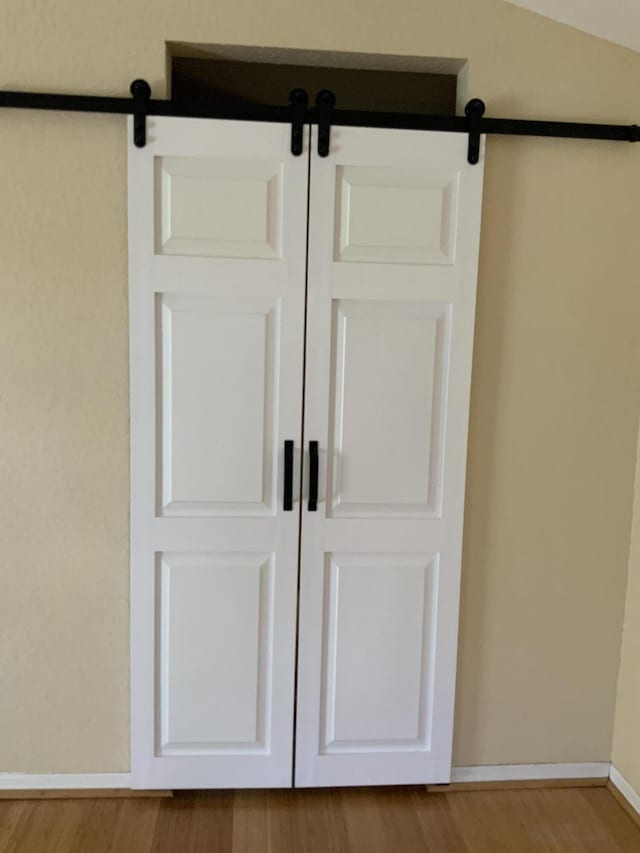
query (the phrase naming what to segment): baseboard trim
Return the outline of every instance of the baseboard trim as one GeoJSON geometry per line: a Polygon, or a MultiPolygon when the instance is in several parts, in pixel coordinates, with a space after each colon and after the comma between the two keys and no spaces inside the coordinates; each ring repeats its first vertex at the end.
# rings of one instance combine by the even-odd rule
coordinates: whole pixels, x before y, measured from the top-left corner
{"type": "Polygon", "coordinates": [[[125,789],[131,787],[131,773],[60,773],[32,774],[0,773],[0,790],[40,789],[44,790],[55,789],[125,789]]]}
{"type": "MultiPolygon", "coordinates": [[[[483,788],[512,787],[604,786],[609,782],[636,812],[640,812],[640,797],[618,771],[607,762],[551,764],[488,765],[459,767],[452,768],[451,785],[426,786],[431,790],[470,790],[483,788]]],[[[172,791],[131,789],[131,773],[52,774],[24,774],[0,773],[0,799],[74,797],[157,797],[172,796],[172,791]]]]}
{"type": "Polygon", "coordinates": [[[106,773],[72,774],[66,773],[28,774],[0,773],[0,800],[13,799],[99,798],[130,797],[161,797],[172,796],[172,792],[161,790],[131,790],[131,773],[106,773]]]}
{"type": "Polygon", "coordinates": [[[640,795],[617,769],[614,765],[611,765],[610,776],[608,787],[614,797],[636,823],[640,826],[640,795]]]}
{"type": "Polygon", "coordinates": [[[452,768],[451,781],[453,785],[482,783],[525,782],[549,782],[558,781],[570,783],[585,780],[592,784],[600,784],[604,785],[609,777],[611,766],[609,762],[591,762],[589,763],[526,764],[489,765],[458,767],[452,768]]]}

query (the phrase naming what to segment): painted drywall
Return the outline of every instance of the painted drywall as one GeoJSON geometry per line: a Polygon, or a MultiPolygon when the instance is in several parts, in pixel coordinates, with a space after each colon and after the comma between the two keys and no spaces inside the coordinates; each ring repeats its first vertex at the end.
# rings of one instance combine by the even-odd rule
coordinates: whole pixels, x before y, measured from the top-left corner
{"type": "Polygon", "coordinates": [[[636,0],[609,0],[605,3],[600,0],[507,0],[517,5],[597,36],[636,50],[640,50],[640,9],[636,0]]]}
{"type": "MultiPolygon", "coordinates": [[[[488,143],[472,402],[458,691],[454,759],[458,765],[609,760],[627,566],[639,400],[636,378],[638,360],[637,203],[640,187],[640,147],[610,143],[494,138],[488,143]]],[[[0,308],[0,432],[2,436],[0,648],[0,771],[118,772],[128,769],[128,502],[126,235],[126,133],[122,118],[7,112],[0,113],[0,308]]],[[[0,12],[0,87],[125,94],[132,78],[144,75],[163,94],[166,40],[242,44],[467,58],[469,94],[485,97],[490,114],[621,121],[637,120],[640,56],[497,0],[326,0],[324,4],[271,0],[267,15],[258,0],[233,0],[143,3],[138,0],[64,0],[51,5],[4,0],[0,12]]]]}
{"type": "Polygon", "coordinates": [[[612,762],[636,792],[640,793],[640,444],[639,442],[631,543],[621,659],[614,727],[612,762]]]}

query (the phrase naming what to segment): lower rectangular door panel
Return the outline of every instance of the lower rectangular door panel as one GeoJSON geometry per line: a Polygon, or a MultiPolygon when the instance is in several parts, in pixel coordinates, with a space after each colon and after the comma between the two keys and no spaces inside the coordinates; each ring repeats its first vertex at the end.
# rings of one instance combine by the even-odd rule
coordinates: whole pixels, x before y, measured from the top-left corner
{"type": "Polygon", "coordinates": [[[267,755],[269,746],[267,737],[270,708],[270,674],[273,663],[273,615],[274,555],[243,553],[229,554],[166,554],[159,555],[158,660],[158,696],[159,722],[156,749],[158,756],[248,754],[267,755]]]}
{"type": "Polygon", "coordinates": [[[434,648],[435,602],[434,592],[437,587],[437,556],[327,554],[324,581],[326,589],[322,622],[321,737],[319,753],[336,755],[365,754],[373,747],[385,751],[428,749],[431,726],[431,697],[432,657],[434,648]]]}

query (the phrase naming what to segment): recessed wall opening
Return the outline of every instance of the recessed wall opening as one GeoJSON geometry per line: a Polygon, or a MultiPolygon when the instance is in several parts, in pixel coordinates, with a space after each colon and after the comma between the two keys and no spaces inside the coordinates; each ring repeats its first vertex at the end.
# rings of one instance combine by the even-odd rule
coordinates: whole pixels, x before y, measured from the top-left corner
{"type": "Polygon", "coordinates": [[[297,87],[305,89],[312,100],[320,89],[327,88],[335,92],[337,108],[346,109],[449,115],[455,115],[466,77],[466,61],[461,59],[387,55],[241,46],[170,43],[168,47],[168,74],[171,96],[176,101],[191,99],[215,99],[220,105],[231,104],[274,105],[287,103],[290,91],[297,87]]]}

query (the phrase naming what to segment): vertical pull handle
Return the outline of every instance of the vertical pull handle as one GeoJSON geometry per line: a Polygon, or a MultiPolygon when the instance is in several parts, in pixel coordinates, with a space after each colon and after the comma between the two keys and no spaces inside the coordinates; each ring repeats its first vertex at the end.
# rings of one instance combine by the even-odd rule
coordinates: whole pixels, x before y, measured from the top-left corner
{"type": "Polygon", "coordinates": [[[318,493],[319,456],[318,449],[318,441],[309,441],[309,488],[308,511],[317,511],[318,493]]]}
{"type": "Polygon", "coordinates": [[[284,445],[284,479],[283,502],[283,511],[292,511],[293,507],[293,471],[294,449],[294,444],[293,440],[285,440],[284,445]]]}

